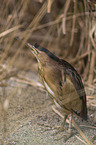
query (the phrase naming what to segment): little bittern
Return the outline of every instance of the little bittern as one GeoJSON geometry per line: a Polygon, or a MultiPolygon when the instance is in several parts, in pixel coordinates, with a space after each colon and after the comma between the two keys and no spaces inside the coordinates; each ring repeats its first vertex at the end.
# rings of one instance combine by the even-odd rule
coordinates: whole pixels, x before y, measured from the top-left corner
{"type": "MultiPolygon", "coordinates": [[[[61,112],[64,112],[65,116],[64,121],[65,124],[66,119],[69,114],[75,114],[78,116],[79,116],[85,120],[87,120],[87,110],[86,99],[86,95],[82,81],[80,76],[78,73],[68,62],[57,57],[48,50],[36,44],[34,45],[28,44],[30,43],[25,42],[25,44],[29,47],[36,58],[38,62],[39,66],[39,72],[41,76],[43,83],[46,89],[51,95],[52,99],[54,103],[61,112]]],[[[71,129],[71,123],[72,115],[70,121],[69,126],[70,131],[71,129]]],[[[15,37],[21,41],[24,41],[17,37],[15,37]]]]}

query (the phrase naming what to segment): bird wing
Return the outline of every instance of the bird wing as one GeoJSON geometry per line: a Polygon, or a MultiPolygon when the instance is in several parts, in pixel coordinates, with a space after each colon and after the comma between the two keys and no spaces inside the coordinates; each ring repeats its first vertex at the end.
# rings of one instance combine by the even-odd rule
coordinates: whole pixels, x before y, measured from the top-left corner
{"type": "Polygon", "coordinates": [[[63,60],[61,60],[61,64],[63,64],[60,66],[63,66],[64,71],[70,78],[70,79],[75,87],[78,94],[78,95],[82,101],[82,105],[81,116],[82,118],[87,119],[87,112],[86,99],[86,95],[83,83],[82,82],[81,78],[77,71],[67,62],[63,60]]]}
{"type": "MultiPolygon", "coordinates": [[[[82,82],[81,78],[77,71],[67,62],[63,60],[62,59],[63,66],[62,64],[64,71],[64,72],[66,75],[67,73],[75,87],[78,94],[81,99],[82,99],[83,96],[86,96],[85,89],[84,91],[84,86],[82,82]]],[[[87,97],[84,97],[84,101],[85,99],[87,97]]]]}

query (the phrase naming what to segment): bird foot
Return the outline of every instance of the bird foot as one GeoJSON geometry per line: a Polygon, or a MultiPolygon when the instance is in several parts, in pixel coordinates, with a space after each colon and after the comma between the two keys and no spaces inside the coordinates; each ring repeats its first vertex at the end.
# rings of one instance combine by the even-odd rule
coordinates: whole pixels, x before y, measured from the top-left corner
{"type": "Polygon", "coordinates": [[[66,128],[59,126],[61,127],[57,127],[53,130],[58,130],[56,132],[52,134],[54,136],[64,131],[68,130],[68,128],[66,128]]]}
{"type": "Polygon", "coordinates": [[[62,139],[63,138],[64,138],[64,142],[66,142],[72,135],[73,134],[69,134],[65,133],[66,134],[62,134],[64,135],[58,138],[54,139],[55,140],[57,141],[62,139]]]}
{"type": "Polygon", "coordinates": [[[53,139],[57,141],[64,138],[64,142],[65,142],[77,132],[75,131],[72,130],[72,129],[61,127],[63,126],[53,127],[50,125],[42,123],[39,123],[37,124],[41,126],[40,130],[39,128],[38,130],[43,132],[43,133],[47,131],[53,131],[51,130],[56,131],[56,132],[51,135],[54,136],[60,136],[60,137],[53,139]],[[62,137],[60,133],[64,131],[65,131],[67,132],[63,133],[63,135],[62,137]]]}
{"type": "Polygon", "coordinates": [[[44,132],[48,131],[52,131],[53,129],[53,131],[57,130],[58,131],[52,134],[55,135],[66,130],[68,130],[68,128],[63,129],[65,128],[61,126],[59,126],[53,127],[53,126],[46,124],[42,123],[38,123],[39,127],[40,126],[42,127],[38,130],[42,130],[44,132]]]}
{"type": "Polygon", "coordinates": [[[64,138],[64,142],[65,142],[77,132],[72,132],[71,130],[67,130],[67,132],[63,134],[64,135],[53,140],[59,141],[57,140],[59,140],[63,138],[64,138]]]}
{"type": "Polygon", "coordinates": [[[57,127],[53,127],[50,125],[42,123],[41,124],[39,123],[37,124],[42,127],[38,130],[40,130],[44,132],[52,130],[55,130],[56,128],[57,127]]]}

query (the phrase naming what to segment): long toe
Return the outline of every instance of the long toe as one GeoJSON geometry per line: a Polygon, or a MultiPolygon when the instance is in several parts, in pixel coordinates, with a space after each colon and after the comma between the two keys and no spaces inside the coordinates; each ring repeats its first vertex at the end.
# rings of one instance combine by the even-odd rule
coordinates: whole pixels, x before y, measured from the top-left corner
{"type": "Polygon", "coordinates": [[[67,128],[61,127],[57,127],[53,130],[58,130],[56,132],[51,135],[54,136],[61,133],[62,132],[66,131],[67,130],[69,129],[67,128]]]}
{"type": "Polygon", "coordinates": [[[63,136],[60,135],[60,137],[53,139],[56,140],[64,139],[64,143],[65,142],[77,132],[71,132],[67,131],[67,132],[63,134],[63,136]]]}
{"type": "Polygon", "coordinates": [[[41,127],[37,130],[44,132],[54,130],[54,127],[50,125],[42,123],[38,123],[38,125],[41,127]]]}

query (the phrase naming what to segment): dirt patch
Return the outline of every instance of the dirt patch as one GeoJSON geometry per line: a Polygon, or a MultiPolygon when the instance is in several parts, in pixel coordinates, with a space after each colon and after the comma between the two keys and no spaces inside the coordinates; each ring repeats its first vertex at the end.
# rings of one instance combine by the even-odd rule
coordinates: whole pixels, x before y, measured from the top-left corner
{"type": "MultiPolygon", "coordinates": [[[[20,86],[20,87],[17,91],[12,98],[10,102],[8,111],[4,113],[2,112],[0,116],[0,138],[1,144],[10,145],[18,144],[27,145],[54,145],[60,145],[64,144],[71,145],[83,145],[84,143],[77,139],[76,136],[80,137],[82,140],[82,138],[76,130],[76,133],[70,139],[69,138],[65,144],[63,138],[57,141],[55,139],[59,137],[63,136],[64,132],[60,133],[59,135],[53,136],[53,133],[57,130],[54,130],[54,127],[60,126],[62,122],[62,120],[58,115],[53,112],[51,107],[52,103],[49,96],[46,95],[46,92],[43,92],[36,88],[30,85],[22,84],[24,83],[19,83],[14,80],[10,80],[8,83],[12,85],[10,86],[5,88],[7,93],[6,92],[6,96],[15,88],[20,86]],[[48,131],[44,131],[48,129],[50,130],[48,131]]],[[[96,134],[96,128],[86,127],[85,126],[89,126],[92,122],[92,117],[90,124],[87,122],[81,120],[76,117],[75,116],[75,120],[83,132],[90,141],[92,141],[92,139],[96,134]],[[80,126],[83,125],[85,125],[84,126],[80,126]]],[[[33,73],[27,73],[28,77],[35,80],[39,81],[39,78],[33,73]]],[[[95,112],[91,109],[89,109],[89,116],[95,112]]],[[[68,125],[67,123],[66,128],[68,125]]],[[[95,141],[94,144],[96,143],[95,141]]]]}

